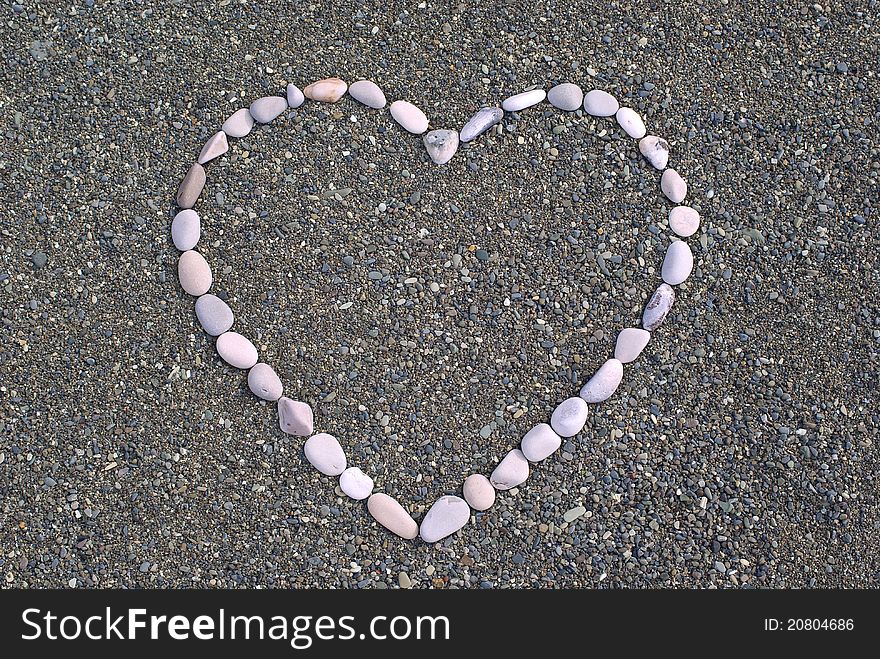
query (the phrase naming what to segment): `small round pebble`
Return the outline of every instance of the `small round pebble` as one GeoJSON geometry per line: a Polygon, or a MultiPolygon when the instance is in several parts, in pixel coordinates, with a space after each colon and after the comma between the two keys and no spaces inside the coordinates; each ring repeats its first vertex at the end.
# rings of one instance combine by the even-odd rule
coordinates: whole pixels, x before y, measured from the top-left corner
{"type": "Polygon", "coordinates": [[[234,320],[234,315],[228,304],[218,297],[212,294],[206,294],[199,297],[195,304],[195,311],[198,319],[205,332],[212,336],[218,336],[226,332],[232,327],[234,320]]]}
{"type": "Polygon", "coordinates": [[[645,330],[652,332],[661,325],[671,309],[675,300],[675,292],[670,285],[663,283],[657,289],[650,299],[643,313],[642,321],[642,325],[645,330]]]}
{"type": "Polygon", "coordinates": [[[381,88],[375,83],[369,80],[359,80],[351,84],[348,90],[349,95],[355,100],[373,109],[381,109],[385,107],[387,100],[381,88]]]}
{"type": "Polygon", "coordinates": [[[291,83],[287,85],[286,92],[286,96],[288,107],[292,109],[298,108],[304,104],[305,96],[296,84],[291,83]]]}
{"type": "Polygon", "coordinates": [[[338,440],[332,435],[325,433],[318,433],[306,440],[304,447],[304,453],[308,461],[320,472],[329,476],[338,476],[344,472],[347,466],[345,454],[338,440]]]}
{"type": "Polygon", "coordinates": [[[422,134],[428,129],[429,121],[423,111],[408,101],[399,100],[392,103],[390,107],[390,111],[392,116],[396,122],[409,132],[413,134],[422,134]]]}
{"type": "Polygon", "coordinates": [[[546,91],[539,89],[533,90],[516,94],[505,99],[502,103],[503,110],[510,112],[518,112],[529,107],[536,105],[544,100],[547,96],[546,91]]]}
{"type": "Polygon", "coordinates": [[[586,422],[588,414],[588,407],[586,401],[582,398],[578,396],[568,398],[557,406],[552,414],[550,424],[553,430],[562,437],[572,437],[578,434],[583,428],[586,422]]]}
{"type": "Polygon", "coordinates": [[[251,131],[255,122],[248,108],[242,108],[231,115],[223,124],[221,128],[228,137],[239,138],[248,135],[251,131]]]}
{"type": "Polygon", "coordinates": [[[370,496],[367,503],[368,510],[377,522],[393,533],[405,539],[414,539],[418,534],[418,525],[406,510],[394,499],[383,493],[377,493],[370,496]]]}
{"type": "Polygon", "coordinates": [[[206,173],[203,167],[198,163],[193,163],[181,183],[178,190],[176,198],[176,202],[179,207],[185,209],[189,209],[194,206],[204,187],[206,182],[206,173]]]}
{"type": "Polygon", "coordinates": [[[256,100],[249,106],[250,113],[256,122],[263,124],[268,124],[283,113],[288,109],[288,104],[286,98],[279,96],[267,96],[256,100]]]}
{"type": "Polygon", "coordinates": [[[277,403],[279,418],[279,425],[282,431],[288,434],[299,436],[310,436],[313,432],[314,419],[312,408],[306,403],[283,396],[278,399],[277,403]]]}
{"type": "Polygon", "coordinates": [[[172,240],[176,248],[181,251],[187,251],[195,248],[200,238],[200,217],[193,209],[184,209],[177,213],[172,221],[171,228],[171,232],[172,240]]]}
{"type": "Polygon", "coordinates": [[[584,95],[582,90],[578,85],[571,83],[561,83],[551,88],[547,93],[547,100],[555,107],[567,111],[574,111],[580,109],[584,99],[584,95]]]}
{"type": "Polygon", "coordinates": [[[227,331],[217,338],[216,347],[217,351],[221,358],[231,366],[241,369],[248,369],[252,367],[257,363],[258,357],[257,349],[249,339],[236,332],[227,331]]]}
{"type": "Polygon", "coordinates": [[[663,193],[668,199],[674,203],[680,203],[685,199],[687,192],[687,183],[675,169],[670,168],[665,170],[661,178],[661,189],[663,193]]]}
{"type": "Polygon", "coordinates": [[[615,358],[606,361],[582,388],[579,395],[588,403],[598,403],[606,400],[611,397],[621,383],[623,376],[623,366],[621,361],[615,358]]]}
{"type": "Polygon", "coordinates": [[[461,142],[467,142],[471,141],[488,130],[493,126],[501,122],[503,118],[503,109],[495,107],[483,107],[474,114],[462,128],[459,135],[461,142]]]}
{"type": "Polygon", "coordinates": [[[678,285],[684,282],[692,272],[694,263],[692,250],[688,244],[682,240],[675,240],[669,244],[662,266],[661,274],[663,279],[667,284],[674,285],[678,285]]]}
{"type": "Polygon", "coordinates": [[[667,166],[670,153],[670,148],[668,143],[665,139],[652,135],[648,135],[639,140],[639,148],[640,152],[653,167],[658,170],[662,170],[667,166]]]}
{"type": "Polygon", "coordinates": [[[178,262],[178,278],[183,289],[189,294],[195,296],[201,296],[208,291],[212,283],[212,273],[209,264],[199,252],[192,250],[182,253],[178,262]]]}
{"type": "Polygon", "coordinates": [[[583,107],[588,114],[599,117],[607,117],[614,116],[617,112],[620,106],[616,98],[606,91],[595,89],[587,93],[584,98],[583,107]]]}
{"type": "Polygon", "coordinates": [[[457,131],[453,130],[440,129],[430,131],[422,138],[430,158],[435,164],[440,165],[447,163],[455,154],[459,146],[459,137],[457,131]]]}
{"type": "Polygon", "coordinates": [[[671,229],[678,235],[685,238],[691,236],[699,229],[700,223],[700,215],[696,210],[688,206],[676,206],[669,212],[669,224],[671,229]]]}
{"type": "Polygon", "coordinates": [[[548,423],[540,423],[527,432],[523,437],[521,444],[521,449],[524,456],[531,462],[538,462],[544,460],[561,447],[561,438],[552,428],[548,423]]]}
{"type": "Polygon", "coordinates": [[[529,473],[529,465],[528,461],[519,449],[513,449],[505,456],[492,473],[489,479],[492,485],[498,490],[507,490],[520,485],[528,479],[529,473]]]}
{"type": "Polygon", "coordinates": [[[614,357],[622,363],[629,363],[637,359],[650,340],[650,332],[641,328],[625,328],[619,334],[616,343],[614,357]]]}
{"type": "Polygon", "coordinates": [[[268,364],[261,362],[254,365],[250,370],[248,374],[248,386],[252,393],[263,400],[272,401],[278,400],[283,395],[283,386],[281,380],[272,367],[268,364]]]}
{"type": "Polygon", "coordinates": [[[470,518],[470,508],[466,501],[459,497],[448,495],[441,497],[433,504],[424,517],[420,526],[420,537],[427,543],[434,543],[454,533],[466,525],[470,518]]]}
{"type": "Polygon", "coordinates": [[[311,83],[303,90],[304,96],[312,100],[328,103],[334,103],[340,100],[345,94],[348,88],[347,83],[339,78],[331,77],[311,83]]]}
{"type": "Polygon", "coordinates": [[[463,494],[470,507],[477,511],[484,511],[490,508],[494,504],[496,497],[496,491],[489,480],[484,476],[480,474],[471,474],[465,481],[463,487],[463,494]]]}
{"type": "Polygon", "coordinates": [[[645,124],[639,114],[633,109],[626,107],[621,107],[616,114],[616,118],[618,123],[629,136],[635,139],[640,139],[645,136],[646,132],[645,124]]]}
{"type": "Polygon", "coordinates": [[[370,496],[374,487],[374,482],[372,478],[367,475],[358,467],[349,467],[342,472],[339,479],[340,489],[349,497],[355,500],[363,500],[370,496]]]}

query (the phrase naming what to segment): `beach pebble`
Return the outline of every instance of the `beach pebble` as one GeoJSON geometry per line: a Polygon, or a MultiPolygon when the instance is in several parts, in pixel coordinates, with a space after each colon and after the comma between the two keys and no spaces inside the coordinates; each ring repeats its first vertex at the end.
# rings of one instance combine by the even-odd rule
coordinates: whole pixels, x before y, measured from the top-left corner
{"type": "Polygon", "coordinates": [[[499,123],[503,117],[503,110],[496,107],[484,107],[475,113],[461,129],[459,136],[462,142],[467,142],[471,141],[488,130],[493,126],[499,123]]]}
{"type": "Polygon", "coordinates": [[[518,112],[529,107],[536,105],[544,100],[547,95],[545,91],[540,89],[533,90],[513,95],[505,99],[502,103],[503,110],[510,112],[518,112]]]}
{"type": "Polygon", "coordinates": [[[409,132],[415,134],[422,134],[427,130],[429,123],[427,116],[418,107],[407,101],[403,101],[399,100],[392,103],[390,107],[390,111],[392,116],[396,122],[409,132]]]}
{"type": "Polygon", "coordinates": [[[496,492],[490,481],[484,476],[480,474],[471,474],[465,481],[463,487],[463,494],[470,507],[478,511],[484,511],[491,507],[494,503],[496,498],[496,492]]]}
{"type": "Polygon", "coordinates": [[[212,336],[219,336],[230,329],[234,321],[234,315],[228,304],[218,297],[212,294],[206,294],[199,297],[195,304],[195,311],[198,319],[205,332],[212,336]]]}
{"type": "Polygon", "coordinates": [[[423,138],[426,149],[432,161],[436,164],[441,165],[446,163],[453,157],[457,150],[459,145],[459,137],[457,131],[453,130],[439,129],[428,132],[423,138]]]}
{"type": "Polygon", "coordinates": [[[216,347],[217,351],[221,358],[231,366],[241,369],[248,369],[252,367],[257,363],[258,357],[257,349],[250,340],[240,334],[235,332],[228,331],[217,337],[216,347]]]}
{"type": "Polygon", "coordinates": [[[283,396],[278,399],[277,403],[279,418],[279,425],[282,431],[288,434],[299,436],[308,436],[312,434],[314,421],[313,412],[310,406],[306,403],[283,396]]]}
{"type": "Polygon", "coordinates": [[[447,495],[439,498],[430,508],[421,522],[419,534],[423,541],[427,543],[434,543],[454,533],[466,525],[470,518],[470,506],[460,497],[447,495]]]}
{"type": "Polygon", "coordinates": [[[172,240],[176,248],[181,251],[187,251],[193,249],[198,243],[200,236],[200,217],[193,209],[184,209],[177,213],[172,221],[171,228],[171,232],[172,240]]]}
{"type": "Polygon", "coordinates": [[[345,471],[347,464],[345,455],[341,446],[335,437],[326,433],[319,433],[312,436],[305,442],[304,453],[307,459],[317,470],[326,475],[333,476],[338,476],[345,471]]]}
{"type": "Polygon", "coordinates": [[[385,96],[380,87],[375,83],[369,80],[360,80],[351,84],[348,90],[349,95],[355,100],[373,109],[380,109],[385,107],[387,101],[385,96]]]}
{"type": "Polygon", "coordinates": [[[204,145],[199,155],[198,160],[198,164],[204,164],[222,155],[228,151],[228,142],[226,133],[221,130],[212,136],[204,145]]]}
{"type": "Polygon", "coordinates": [[[248,374],[248,386],[252,393],[263,400],[271,401],[275,401],[279,399],[283,393],[283,386],[281,380],[272,367],[268,364],[260,362],[254,365],[250,370],[248,374]]]}
{"type": "Polygon", "coordinates": [[[528,461],[519,449],[513,449],[505,456],[492,473],[489,480],[494,487],[498,490],[507,490],[520,485],[528,479],[529,473],[529,465],[528,461]]]}
{"type": "Polygon", "coordinates": [[[553,430],[561,437],[572,437],[578,434],[583,428],[586,422],[588,411],[588,407],[586,401],[578,396],[569,398],[559,404],[555,409],[551,416],[550,424],[553,430]]]}
{"type": "Polygon", "coordinates": [[[550,89],[547,93],[547,100],[555,107],[567,111],[574,111],[580,109],[584,99],[584,95],[582,90],[578,85],[571,83],[561,83],[550,89]]]}
{"type": "Polygon", "coordinates": [[[645,124],[639,114],[632,109],[627,107],[621,107],[616,113],[616,118],[619,124],[629,136],[636,139],[640,139],[645,136],[646,132],[645,124]]]}
{"type": "Polygon", "coordinates": [[[377,522],[393,533],[405,539],[414,539],[418,534],[418,525],[405,509],[394,499],[383,493],[377,493],[370,496],[367,503],[368,510],[377,522]]]}
{"type": "Polygon", "coordinates": [[[317,81],[310,84],[303,90],[305,97],[312,100],[330,103],[334,103],[341,99],[345,94],[347,89],[347,83],[338,78],[333,77],[317,81]]]}
{"type": "Polygon", "coordinates": [[[200,195],[206,183],[206,174],[204,168],[198,163],[193,163],[181,183],[178,190],[176,198],[176,202],[178,206],[184,209],[188,209],[192,208],[200,195]]]}
{"type": "Polygon", "coordinates": [[[288,104],[286,98],[279,96],[266,96],[256,100],[249,106],[250,113],[256,122],[263,124],[269,123],[279,116],[288,109],[288,104]]]}
{"type": "Polygon", "coordinates": [[[561,445],[561,437],[553,430],[549,424],[544,423],[540,423],[527,432],[523,437],[521,443],[521,449],[524,456],[531,462],[538,462],[543,460],[553,454],[561,445]]]}
{"type": "Polygon", "coordinates": [[[629,363],[635,360],[641,353],[649,341],[651,333],[644,329],[638,328],[625,328],[619,334],[616,343],[614,357],[622,363],[629,363]]]}
{"type": "Polygon", "coordinates": [[[668,199],[674,203],[681,203],[687,195],[687,183],[676,170],[671,168],[665,170],[661,178],[661,189],[663,193],[668,199]]]}
{"type": "Polygon", "coordinates": [[[676,234],[682,237],[688,237],[692,235],[699,229],[700,223],[700,215],[696,210],[688,206],[676,206],[669,212],[669,226],[676,234]]]}
{"type": "Polygon", "coordinates": [[[644,329],[652,332],[660,326],[668,314],[672,307],[675,300],[675,294],[673,289],[665,283],[660,285],[650,299],[643,313],[642,321],[642,325],[644,329]]]}
{"type": "Polygon", "coordinates": [[[298,86],[292,83],[287,85],[286,94],[287,103],[289,108],[294,109],[302,106],[305,100],[305,96],[298,86]]]}
{"type": "Polygon", "coordinates": [[[669,244],[662,266],[661,274],[663,279],[667,284],[676,285],[683,283],[692,272],[694,262],[693,258],[693,254],[690,247],[685,241],[679,240],[675,240],[669,244]]]}
{"type": "Polygon", "coordinates": [[[623,366],[621,361],[615,358],[606,361],[581,389],[579,396],[589,403],[598,403],[606,400],[611,397],[618,387],[622,380],[623,374],[623,366]]]}
{"type": "Polygon", "coordinates": [[[189,294],[195,296],[200,296],[208,291],[212,283],[212,273],[209,265],[202,255],[198,252],[190,250],[181,254],[178,263],[178,277],[182,288],[189,294]]]}
{"type": "Polygon", "coordinates": [[[663,170],[668,164],[670,149],[668,142],[664,139],[653,135],[648,135],[639,140],[639,149],[641,153],[650,164],[657,170],[663,170]]]}
{"type": "Polygon", "coordinates": [[[339,479],[340,489],[349,497],[355,500],[363,500],[370,496],[374,487],[374,482],[372,478],[367,475],[358,467],[349,467],[342,472],[339,479]]]}
{"type": "Polygon", "coordinates": [[[603,90],[594,89],[587,93],[584,98],[583,106],[585,111],[592,116],[603,117],[607,117],[615,115],[620,107],[618,102],[614,96],[603,90]]]}
{"type": "Polygon", "coordinates": [[[223,124],[221,128],[229,137],[238,138],[248,135],[251,131],[255,122],[248,108],[242,108],[231,115],[223,124]]]}

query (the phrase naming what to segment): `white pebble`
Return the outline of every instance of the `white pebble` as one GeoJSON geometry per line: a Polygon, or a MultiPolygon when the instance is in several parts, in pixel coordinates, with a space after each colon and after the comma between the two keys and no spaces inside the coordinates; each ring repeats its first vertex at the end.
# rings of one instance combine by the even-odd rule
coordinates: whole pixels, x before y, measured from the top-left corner
{"type": "Polygon", "coordinates": [[[178,277],[182,288],[189,294],[195,296],[200,296],[208,291],[212,283],[212,275],[210,267],[208,263],[200,253],[193,250],[189,250],[180,255],[178,266],[178,277]]]}
{"type": "Polygon", "coordinates": [[[221,128],[229,137],[238,138],[248,135],[251,131],[255,122],[248,108],[242,108],[231,115],[223,124],[221,128]]]}
{"type": "Polygon", "coordinates": [[[661,274],[663,279],[667,284],[674,285],[678,285],[684,282],[688,278],[692,271],[693,267],[693,254],[690,247],[685,241],[679,240],[672,241],[668,248],[663,262],[661,274]]]}
{"type": "Polygon", "coordinates": [[[204,164],[222,155],[228,151],[228,142],[226,133],[221,130],[212,136],[204,145],[199,155],[198,160],[198,164],[204,164]]]}
{"type": "Polygon", "coordinates": [[[386,98],[380,87],[375,83],[369,80],[360,80],[351,84],[348,90],[349,95],[355,100],[373,109],[380,109],[385,107],[386,103],[386,98]]]}
{"type": "Polygon", "coordinates": [[[615,358],[606,361],[586,384],[582,388],[579,396],[589,403],[598,403],[606,400],[612,396],[618,387],[622,380],[623,374],[623,366],[621,361],[615,358]]]}
{"type": "Polygon", "coordinates": [[[682,237],[688,237],[692,235],[699,229],[700,223],[700,215],[696,210],[688,206],[676,206],[669,212],[669,224],[671,229],[678,235],[682,237]]]}
{"type": "Polygon", "coordinates": [[[407,101],[399,101],[392,102],[390,110],[392,116],[396,122],[409,132],[413,134],[422,134],[427,130],[429,123],[427,116],[418,107],[407,101]]]}
{"type": "Polygon", "coordinates": [[[339,478],[340,488],[347,496],[355,500],[363,500],[370,496],[374,487],[374,482],[372,478],[365,474],[362,470],[357,467],[350,467],[344,470],[339,478]]]}
{"type": "Polygon", "coordinates": [[[621,107],[616,114],[616,118],[619,124],[628,135],[635,139],[640,139],[645,136],[646,132],[645,124],[639,114],[633,109],[626,107],[621,107]]]}
{"type": "Polygon", "coordinates": [[[248,386],[252,393],[263,400],[271,401],[275,401],[279,399],[283,393],[283,386],[280,379],[272,367],[268,364],[260,362],[256,364],[249,370],[248,377],[248,386]]]}
{"type": "Polygon", "coordinates": [[[241,369],[248,369],[252,367],[257,363],[258,357],[257,349],[250,340],[240,334],[235,332],[228,331],[217,337],[216,347],[218,354],[231,366],[241,369]]]}
{"type": "Polygon", "coordinates": [[[418,534],[418,525],[406,510],[394,499],[383,493],[376,493],[369,497],[367,505],[369,513],[384,527],[404,539],[414,539],[418,534]]]}
{"type": "Polygon", "coordinates": [[[665,170],[661,178],[661,189],[663,193],[668,199],[674,203],[681,203],[687,195],[687,183],[675,169],[670,168],[665,170]]]}
{"type": "Polygon", "coordinates": [[[594,89],[587,93],[584,98],[583,106],[585,111],[592,116],[603,117],[607,117],[615,115],[620,106],[617,100],[609,93],[603,90],[594,89]]]}
{"type": "Polygon", "coordinates": [[[658,170],[663,170],[667,165],[669,160],[670,150],[669,144],[665,139],[652,135],[648,135],[639,140],[639,148],[640,152],[653,167],[658,170]]]}
{"type": "Polygon", "coordinates": [[[252,117],[258,122],[262,124],[268,124],[288,109],[288,104],[286,98],[278,96],[268,96],[257,99],[251,104],[249,109],[252,117]]]}
{"type": "Polygon", "coordinates": [[[420,537],[427,543],[434,543],[454,533],[466,525],[470,518],[470,507],[464,500],[456,496],[443,496],[434,503],[423,518],[420,528],[420,537]]]}
{"type": "Polygon", "coordinates": [[[302,106],[305,100],[304,93],[295,84],[291,83],[287,85],[286,94],[288,107],[294,109],[302,106]]]}
{"type": "Polygon", "coordinates": [[[338,476],[344,472],[347,466],[345,455],[341,446],[335,437],[326,433],[319,433],[312,436],[305,442],[304,453],[307,459],[317,470],[326,475],[333,476],[338,476]]]}
{"type": "Polygon", "coordinates": [[[540,89],[536,89],[511,96],[506,99],[502,102],[502,109],[508,112],[518,112],[522,110],[535,105],[543,101],[547,95],[545,91],[540,89]]]}
{"type": "Polygon", "coordinates": [[[494,487],[499,490],[507,490],[520,485],[528,479],[529,471],[529,465],[528,461],[519,449],[513,449],[505,456],[492,473],[489,480],[494,487]]]}
{"type": "Polygon", "coordinates": [[[650,299],[643,313],[642,324],[644,329],[652,332],[658,328],[663,322],[674,304],[675,298],[675,292],[670,285],[663,283],[657,289],[650,299]]]}
{"type": "Polygon", "coordinates": [[[523,437],[521,443],[521,449],[525,457],[531,462],[538,462],[544,460],[561,447],[561,439],[557,433],[553,430],[549,424],[544,423],[540,423],[527,432],[523,437]]]}
{"type": "Polygon", "coordinates": [[[485,511],[494,504],[496,496],[496,492],[490,481],[484,476],[480,474],[471,474],[465,481],[463,487],[464,498],[473,509],[479,511],[485,511]]]}
{"type": "Polygon", "coordinates": [[[172,240],[176,248],[181,251],[187,251],[195,248],[200,238],[200,217],[193,209],[184,209],[177,213],[174,218],[171,225],[171,230],[172,240]]]}
{"type": "Polygon", "coordinates": [[[588,406],[585,400],[579,397],[570,397],[558,405],[555,409],[551,417],[550,425],[555,432],[562,437],[572,437],[578,434],[583,428],[586,422],[588,414],[588,406]]]}
{"type": "Polygon", "coordinates": [[[637,359],[648,343],[650,339],[650,332],[644,329],[638,328],[625,328],[619,333],[616,344],[614,357],[622,363],[629,363],[637,359]]]}

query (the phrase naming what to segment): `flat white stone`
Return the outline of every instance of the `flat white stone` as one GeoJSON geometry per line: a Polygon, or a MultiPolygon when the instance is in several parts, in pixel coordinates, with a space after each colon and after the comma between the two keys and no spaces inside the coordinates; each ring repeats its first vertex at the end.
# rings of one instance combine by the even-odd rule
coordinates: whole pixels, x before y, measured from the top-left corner
{"type": "Polygon", "coordinates": [[[369,80],[360,80],[351,84],[348,90],[349,95],[355,100],[373,109],[381,109],[385,107],[387,101],[383,92],[377,84],[369,80]]]}
{"type": "Polygon", "coordinates": [[[333,476],[338,476],[344,472],[347,466],[346,458],[341,446],[335,437],[326,433],[318,433],[306,440],[304,447],[304,453],[307,459],[317,470],[326,475],[333,476]]]}
{"type": "Polygon", "coordinates": [[[357,467],[350,467],[344,470],[339,478],[340,488],[347,496],[355,500],[363,500],[370,496],[374,487],[374,482],[372,478],[365,474],[362,470],[357,467]]]}
{"type": "Polygon", "coordinates": [[[206,173],[203,167],[198,163],[193,163],[181,183],[178,190],[176,198],[176,202],[179,207],[183,209],[188,209],[192,208],[200,195],[206,183],[206,173]]]}
{"type": "Polygon", "coordinates": [[[494,487],[498,490],[507,490],[520,485],[528,479],[529,473],[529,465],[528,461],[519,449],[513,449],[504,457],[492,473],[489,480],[494,487]]]}
{"type": "Polygon", "coordinates": [[[248,386],[252,393],[263,400],[272,401],[276,401],[283,395],[283,386],[280,379],[272,367],[268,364],[260,362],[256,364],[249,370],[248,377],[248,386]]]}
{"type": "Polygon", "coordinates": [[[622,381],[623,373],[623,366],[621,361],[615,358],[607,360],[581,389],[579,396],[589,403],[598,403],[606,400],[612,396],[622,381]]]}
{"type": "Polygon", "coordinates": [[[195,304],[195,311],[198,319],[205,332],[212,336],[218,336],[229,330],[232,326],[234,321],[234,315],[228,304],[218,297],[212,294],[204,294],[198,298],[195,304]]]}
{"type": "Polygon", "coordinates": [[[394,499],[383,493],[377,493],[370,496],[367,503],[368,511],[380,524],[393,533],[405,539],[414,539],[418,534],[418,525],[405,509],[394,499]]]}
{"type": "Polygon", "coordinates": [[[433,130],[424,135],[423,141],[430,158],[436,164],[441,165],[447,163],[454,155],[458,149],[459,145],[459,137],[457,131],[453,130],[440,129],[433,130]]]}
{"type": "Polygon", "coordinates": [[[582,90],[578,85],[571,83],[561,83],[551,88],[547,93],[547,100],[555,107],[567,111],[574,111],[580,109],[584,99],[584,95],[582,90]]]}
{"type": "Polygon", "coordinates": [[[288,107],[294,109],[302,106],[305,100],[305,95],[296,84],[290,83],[286,89],[286,95],[288,107]]]}
{"type": "Polygon", "coordinates": [[[661,177],[661,189],[663,193],[668,199],[674,203],[681,203],[687,195],[687,183],[675,169],[669,168],[664,171],[661,177]]]}
{"type": "Polygon", "coordinates": [[[561,439],[557,433],[553,430],[549,424],[544,423],[540,423],[527,432],[523,437],[521,443],[521,449],[524,456],[531,462],[538,462],[544,460],[561,447],[561,439]]]}
{"type": "Polygon", "coordinates": [[[250,113],[256,122],[263,124],[268,124],[283,113],[288,109],[288,104],[286,98],[279,96],[267,96],[256,100],[249,106],[250,113]]]}
{"type": "Polygon", "coordinates": [[[592,116],[603,117],[607,117],[614,116],[620,107],[618,102],[614,96],[604,90],[594,89],[587,93],[584,98],[583,106],[585,111],[592,116]]]}
{"type": "Polygon", "coordinates": [[[189,294],[195,296],[200,296],[206,293],[209,289],[212,283],[212,273],[209,265],[201,254],[193,250],[189,250],[181,254],[178,263],[178,277],[182,288],[189,294]]]}
{"type": "Polygon", "coordinates": [[[471,141],[488,130],[493,126],[499,123],[503,117],[503,109],[495,107],[484,107],[475,113],[462,128],[459,135],[461,142],[467,142],[471,141]]]}
{"type": "Polygon", "coordinates": [[[229,137],[238,138],[248,135],[251,131],[255,122],[248,108],[242,108],[231,115],[223,124],[221,128],[229,137]]]}
{"type": "Polygon", "coordinates": [[[667,165],[669,160],[670,148],[668,143],[665,139],[652,135],[648,135],[639,140],[639,149],[641,153],[650,164],[657,170],[663,170],[667,165]]]}
{"type": "Polygon", "coordinates": [[[644,329],[638,328],[626,328],[619,333],[616,344],[614,358],[623,363],[629,363],[635,360],[639,356],[650,340],[650,332],[644,329]]]}
{"type": "Polygon", "coordinates": [[[678,235],[685,238],[691,236],[699,229],[700,223],[700,215],[696,210],[688,206],[676,206],[669,212],[669,224],[671,229],[678,235]]]}
{"type": "Polygon", "coordinates": [[[176,248],[181,251],[187,251],[195,248],[200,238],[200,217],[193,209],[184,209],[177,213],[172,221],[171,228],[172,240],[176,248]]]}
{"type": "Polygon", "coordinates": [[[306,403],[283,396],[278,399],[277,403],[279,418],[279,425],[282,431],[288,434],[299,436],[308,436],[312,434],[314,421],[313,412],[310,406],[306,403]]]}
{"type": "Polygon", "coordinates": [[[409,132],[413,134],[422,134],[427,130],[429,123],[428,119],[423,111],[408,101],[403,101],[399,100],[392,103],[390,107],[390,111],[392,116],[396,122],[409,132]]]}
{"type": "Polygon", "coordinates": [[[650,299],[643,313],[642,322],[643,329],[653,332],[661,325],[671,309],[675,300],[675,292],[670,285],[665,283],[660,285],[650,299]]]}
{"type": "Polygon", "coordinates": [[[633,109],[626,107],[621,107],[616,114],[616,118],[618,123],[629,136],[635,139],[640,139],[645,136],[646,132],[645,124],[639,114],[633,109]]]}
{"type": "Polygon", "coordinates": [[[490,481],[484,476],[480,474],[472,474],[464,481],[463,490],[464,497],[472,509],[479,511],[484,511],[491,507],[494,503],[496,498],[496,492],[490,481]]]}
{"type": "Polygon", "coordinates": [[[668,284],[673,285],[678,285],[684,282],[692,272],[694,263],[693,254],[689,245],[684,240],[675,240],[669,244],[663,263],[661,272],[663,280],[668,284]]]}
{"type": "Polygon", "coordinates": [[[221,130],[212,136],[204,145],[199,155],[198,160],[198,164],[204,164],[222,155],[228,151],[228,142],[226,133],[221,130]]]}
{"type": "Polygon", "coordinates": [[[427,543],[434,543],[454,533],[466,525],[470,518],[470,506],[460,497],[447,495],[439,498],[430,508],[423,519],[420,528],[420,537],[427,543]]]}
{"type": "Polygon", "coordinates": [[[240,334],[235,332],[228,331],[217,337],[216,347],[217,351],[221,358],[231,366],[241,369],[248,369],[252,367],[257,363],[258,357],[257,349],[250,340],[240,334]]]}
{"type": "Polygon", "coordinates": [[[347,83],[340,79],[335,77],[331,77],[311,83],[303,91],[305,97],[317,101],[329,103],[334,103],[341,99],[345,94],[347,90],[347,83]]]}
{"type": "Polygon", "coordinates": [[[586,422],[588,414],[588,406],[585,400],[578,396],[569,398],[562,402],[557,406],[552,414],[550,424],[553,430],[561,437],[572,437],[578,434],[583,428],[586,422]]]}
{"type": "Polygon", "coordinates": [[[546,91],[539,89],[533,90],[516,94],[505,99],[502,103],[503,110],[510,112],[518,112],[529,107],[536,105],[544,100],[547,96],[546,91]]]}

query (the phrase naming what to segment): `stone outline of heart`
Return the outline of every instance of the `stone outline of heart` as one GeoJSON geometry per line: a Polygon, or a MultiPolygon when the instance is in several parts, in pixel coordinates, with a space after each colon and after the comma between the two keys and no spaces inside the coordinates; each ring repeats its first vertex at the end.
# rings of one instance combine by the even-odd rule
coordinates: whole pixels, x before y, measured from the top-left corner
{"type": "MultiPolygon", "coordinates": [[[[340,487],[352,500],[368,499],[367,506],[373,518],[389,530],[408,540],[420,535],[425,542],[434,543],[460,530],[471,520],[471,509],[484,512],[495,503],[495,492],[515,488],[527,480],[531,464],[544,460],[561,447],[561,437],[575,437],[587,422],[588,404],[607,400],[622,382],[623,364],[633,361],[641,354],[653,331],[663,322],[676,298],[672,287],[685,281],[693,269],[693,255],[685,240],[673,240],[668,247],[661,271],[664,280],[651,297],[641,318],[644,329],[626,328],[619,333],[614,358],[606,360],[575,397],[570,397],[554,408],[549,425],[541,422],[522,437],[521,448],[514,448],[501,460],[489,479],[479,474],[470,474],[463,486],[464,499],[453,495],[442,496],[428,509],[420,526],[396,500],[375,490],[373,480],[356,467],[349,467],[338,439],[326,433],[313,434],[313,413],[309,405],[283,396],[283,385],[270,365],[259,362],[256,348],[246,337],[231,331],[235,316],[224,301],[207,293],[213,281],[209,264],[195,249],[201,235],[200,221],[193,208],[207,181],[203,165],[228,152],[227,132],[233,137],[246,137],[256,123],[267,124],[288,110],[300,107],[307,99],[335,103],[348,93],[356,100],[376,110],[386,107],[385,95],[372,81],[361,80],[350,87],[337,77],[314,82],[302,91],[292,83],[287,86],[287,96],[266,96],[235,112],[207,142],[182,181],[175,201],[181,209],[172,222],[173,244],[182,251],[178,264],[178,276],[184,291],[198,298],[195,304],[198,319],[207,333],[217,337],[216,350],[229,365],[247,371],[250,390],[265,401],[277,401],[280,427],[285,433],[308,437],[303,449],[307,459],[323,474],[340,477],[340,487]],[[621,349],[623,337],[636,343],[621,349]],[[355,85],[360,85],[364,93],[355,94],[355,85]],[[685,272],[677,269],[684,258],[685,272]],[[175,233],[188,235],[179,240],[175,233]]],[[[613,113],[624,132],[639,141],[639,150],[654,167],[662,172],[661,191],[674,205],[683,202],[688,185],[674,169],[667,169],[669,146],[664,139],[648,134],[640,116],[600,89],[584,95],[578,86],[563,82],[550,90],[534,89],[506,98],[494,120],[461,141],[472,141],[501,121],[504,112],[519,112],[548,99],[554,106],[567,112],[582,108],[594,117],[609,117],[613,114],[592,112],[586,107],[590,95],[607,96],[617,108],[613,113]],[[576,88],[582,99],[574,106],[554,101],[554,91],[569,86],[576,88]]],[[[460,137],[456,131],[432,130],[422,138],[432,160],[441,166],[456,153],[460,137]]],[[[389,108],[394,119],[411,134],[425,134],[430,123],[422,111],[407,101],[395,101],[389,108]]],[[[684,239],[699,229],[700,215],[688,206],[675,206],[670,212],[670,228],[684,239]]],[[[483,108],[466,124],[465,129],[490,108],[483,108]]]]}

